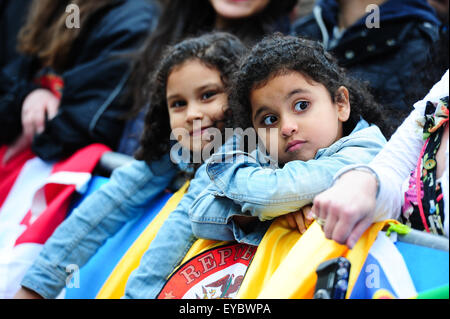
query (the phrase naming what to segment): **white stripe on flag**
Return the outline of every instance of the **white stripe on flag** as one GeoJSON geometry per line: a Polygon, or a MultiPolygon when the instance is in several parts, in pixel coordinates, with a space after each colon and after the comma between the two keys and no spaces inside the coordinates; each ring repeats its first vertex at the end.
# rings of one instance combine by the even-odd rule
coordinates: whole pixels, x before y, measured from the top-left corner
{"type": "Polygon", "coordinates": [[[48,177],[45,183],[48,184],[50,183],[66,185],[75,185],[78,193],[83,193],[87,190],[87,185],[91,178],[91,173],[83,172],[75,172],[59,171],[61,172],[56,172],[48,177]]]}
{"type": "MultiPolygon", "coordinates": [[[[26,162],[15,182],[8,195],[8,196],[0,209],[0,225],[11,224],[16,225],[20,223],[28,212],[31,206],[34,194],[42,185],[43,181],[50,175],[54,164],[47,163],[36,157],[26,162]]],[[[0,246],[3,244],[0,238],[0,246]]]]}
{"type": "Polygon", "coordinates": [[[393,289],[398,297],[402,299],[411,298],[417,295],[417,292],[414,285],[404,260],[402,256],[394,244],[389,237],[387,237],[385,232],[380,232],[377,237],[369,252],[380,264],[393,289]]]}
{"type": "Polygon", "coordinates": [[[84,172],[72,172],[62,171],[60,172],[56,172],[50,175],[36,192],[32,200],[31,209],[31,214],[30,225],[34,222],[47,207],[47,202],[44,191],[45,185],[49,184],[70,185],[75,185],[76,190],[80,193],[84,193],[87,189],[87,185],[91,178],[91,174],[84,172]]]}
{"type": "Polygon", "coordinates": [[[40,253],[43,247],[43,244],[26,243],[15,247],[9,250],[7,254],[0,253],[0,299],[12,298],[19,289],[20,287],[20,283],[26,272],[40,253]]]}

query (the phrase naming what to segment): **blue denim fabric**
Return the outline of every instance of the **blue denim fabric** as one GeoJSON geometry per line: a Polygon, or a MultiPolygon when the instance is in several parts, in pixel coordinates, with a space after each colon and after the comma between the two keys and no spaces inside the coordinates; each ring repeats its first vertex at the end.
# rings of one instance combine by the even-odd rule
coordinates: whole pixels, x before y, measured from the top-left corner
{"type": "Polygon", "coordinates": [[[359,163],[369,163],[382,148],[387,141],[377,126],[371,125],[361,119],[351,134],[340,139],[327,148],[319,149],[314,159],[306,162],[300,161],[292,161],[287,163],[281,168],[269,167],[261,164],[260,152],[255,151],[250,154],[235,149],[234,144],[239,142],[240,136],[234,136],[235,140],[229,139],[223,146],[221,152],[214,154],[208,162],[206,170],[212,182],[196,199],[191,207],[189,215],[192,222],[192,226],[195,236],[203,238],[215,238],[219,235],[252,244],[257,245],[261,239],[267,226],[263,227],[256,222],[257,228],[249,233],[242,230],[233,220],[234,215],[245,216],[265,222],[281,215],[296,211],[307,204],[311,204],[315,196],[325,190],[331,185],[335,173],[347,165],[359,163]]]}
{"type": "Polygon", "coordinates": [[[109,237],[113,236],[128,221],[145,212],[146,205],[168,186],[178,170],[166,154],[161,160],[153,162],[149,165],[142,161],[133,161],[129,164],[119,168],[114,171],[109,182],[83,201],[72,213],[55,231],[45,244],[42,251],[22,280],[21,285],[36,292],[45,298],[55,298],[64,286],[67,278],[66,265],[75,264],[81,268],[95,253],[109,237]]]}
{"type": "Polygon", "coordinates": [[[141,260],[140,265],[130,276],[127,284],[124,298],[143,299],[149,299],[156,298],[170,275],[180,263],[197,238],[193,233],[188,213],[193,201],[210,182],[209,178],[206,172],[206,165],[204,164],[198,168],[194,177],[191,181],[188,191],[183,197],[174,211],[173,210],[161,227],[141,260]]]}

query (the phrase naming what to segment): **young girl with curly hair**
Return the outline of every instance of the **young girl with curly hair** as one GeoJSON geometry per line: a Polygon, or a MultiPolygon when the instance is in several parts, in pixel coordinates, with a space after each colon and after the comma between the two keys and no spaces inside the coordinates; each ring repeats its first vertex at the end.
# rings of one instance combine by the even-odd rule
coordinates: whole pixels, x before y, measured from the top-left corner
{"type": "Polygon", "coordinates": [[[235,127],[253,128],[261,141],[256,149],[249,153],[242,150],[244,135],[236,135],[224,144],[221,151],[213,155],[207,164],[206,170],[212,182],[195,201],[190,211],[194,232],[198,237],[215,239],[220,232],[222,240],[233,239],[257,246],[269,224],[264,222],[286,214],[289,224],[303,233],[313,220],[309,213],[310,206],[315,196],[330,186],[334,175],[339,169],[351,163],[368,163],[381,149],[386,141],[381,131],[384,127],[379,107],[363,85],[346,75],[345,70],[339,67],[335,59],[317,42],[289,36],[275,35],[266,38],[255,46],[241,62],[240,68],[235,75],[230,97],[230,109],[235,127]],[[270,161],[264,159],[268,154],[270,161]]]}
{"type": "MultiPolygon", "coordinates": [[[[181,147],[193,153],[201,152],[208,144],[204,142],[211,130],[219,130],[223,128],[228,101],[229,80],[233,71],[237,69],[238,58],[244,53],[245,48],[238,38],[226,33],[212,33],[196,38],[188,39],[168,48],[165,52],[152,77],[152,107],[146,116],[146,125],[137,159],[113,172],[110,181],[89,197],[58,227],[46,243],[43,250],[29,270],[21,283],[23,287],[15,297],[20,298],[38,297],[55,298],[65,285],[67,274],[64,268],[69,264],[75,264],[81,267],[90,259],[104,242],[118,232],[123,225],[140,214],[144,214],[149,203],[168,187],[179,169],[194,173],[195,167],[180,161],[179,167],[170,160],[171,130],[181,129],[187,132],[185,139],[180,141],[181,147]],[[193,148],[197,140],[201,145],[197,148],[193,148]]],[[[144,278],[137,276],[131,277],[126,293],[127,298],[154,298],[164,282],[186,250],[192,243],[192,233],[187,213],[192,201],[209,182],[204,169],[198,168],[187,192],[177,207],[170,215],[160,230],[142,261],[137,273],[145,273],[144,278]]]]}

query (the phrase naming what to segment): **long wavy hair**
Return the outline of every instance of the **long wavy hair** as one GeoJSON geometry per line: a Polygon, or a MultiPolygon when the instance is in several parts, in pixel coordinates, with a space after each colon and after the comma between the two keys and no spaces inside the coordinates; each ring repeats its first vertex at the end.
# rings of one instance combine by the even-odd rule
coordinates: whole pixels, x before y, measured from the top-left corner
{"type": "Polygon", "coordinates": [[[229,99],[231,114],[229,126],[246,128],[252,127],[250,95],[254,88],[263,85],[274,76],[288,72],[295,71],[316,82],[324,85],[330,94],[332,101],[336,101],[336,92],[340,86],[344,86],[348,89],[351,108],[350,118],[343,124],[343,134],[348,135],[354,128],[362,116],[369,123],[376,124],[385,135],[391,135],[385,124],[384,115],[380,107],[369,92],[367,85],[350,77],[343,68],[338,66],[337,60],[317,42],[297,37],[275,34],[265,38],[257,44],[253,48],[242,60],[234,78],[229,99]]]}
{"type": "Polygon", "coordinates": [[[171,134],[169,113],[167,104],[166,93],[167,80],[172,70],[176,67],[191,59],[196,59],[203,63],[208,67],[218,70],[227,93],[230,86],[230,79],[233,73],[237,70],[239,58],[246,52],[246,46],[235,36],[228,33],[220,32],[208,33],[199,37],[189,38],[173,46],[168,47],[163,53],[162,57],[151,77],[152,86],[146,86],[143,93],[147,101],[151,101],[151,107],[146,114],[145,121],[145,125],[141,140],[140,146],[135,155],[136,159],[148,162],[159,159],[170,150],[170,134],[171,134]]]}
{"type": "Polygon", "coordinates": [[[78,6],[80,15],[80,24],[84,26],[94,20],[95,15],[104,9],[114,4],[117,1],[111,0],[98,0],[94,1],[88,0],[33,0],[28,13],[26,21],[18,35],[18,51],[27,55],[36,56],[40,63],[41,67],[51,67],[57,70],[62,70],[68,62],[71,50],[75,41],[80,35],[81,30],[86,28],[76,28],[70,29],[66,27],[66,19],[68,15],[65,10],[69,4],[74,4],[78,6]]]}
{"type": "MultiPolygon", "coordinates": [[[[140,50],[136,55],[134,66],[130,81],[131,94],[134,104],[133,108],[131,112],[131,116],[136,115],[148,102],[144,93],[142,94],[141,88],[149,84],[149,74],[151,74],[164,49],[168,45],[172,45],[187,37],[197,36],[206,32],[214,31],[216,13],[208,0],[166,0],[157,26],[140,50]]],[[[261,39],[264,35],[272,33],[275,29],[276,22],[279,22],[280,18],[287,15],[294,7],[299,0],[270,0],[269,4],[259,13],[251,17],[245,19],[233,21],[233,25],[228,27],[225,31],[234,34],[245,43],[250,45],[261,39]]]]}

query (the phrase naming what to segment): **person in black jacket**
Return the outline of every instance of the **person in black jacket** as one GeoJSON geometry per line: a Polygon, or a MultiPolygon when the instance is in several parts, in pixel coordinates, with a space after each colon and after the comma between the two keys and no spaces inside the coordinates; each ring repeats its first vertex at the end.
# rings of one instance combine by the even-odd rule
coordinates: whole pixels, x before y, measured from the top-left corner
{"type": "Polygon", "coordinates": [[[25,23],[27,9],[32,1],[30,0],[0,0],[0,68],[7,64],[19,55],[16,49],[16,38],[21,26],[25,23]]]}
{"type": "Polygon", "coordinates": [[[318,0],[312,14],[295,22],[292,32],[296,35],[318,40],[339,59],[340,65],[348,69],[351,74],[361,80],[368,82],[376,99],[386,110],[390,124],[390,130],[383,132],[388,137],[398,126],[411,109],[412,105],[405,96],[412,75],[417,66],[425,63],[432,45],[439,37],[439,30],[440,22],[433,8],[424,0],[318,0]]]}
{"type": "Polygon", "coordinates": [[[121,97],[131,70],[131,59],[129,55],[138,48],[154,26],[159,9],[155,2],[144,0],[103,0],[95,1],[81,0],[75,1],[33,0],[25,24],[21,29],[17,40],[20,56],[14,59],[0,70],[0,145],[10,145],[3,162],[8,160],[30,146],[35,154],[45,160],[58,160],[70,155],[75,151],[91,143],[99,142],[115,148],[121,135],[124,121],[119,117],[129,110],[130,104],[121,97]],[[71,14],[77,14],[76,10],[67,10],[69,4],[75,4],[79,14],[79,26],[71,24],[71,14]]]}

